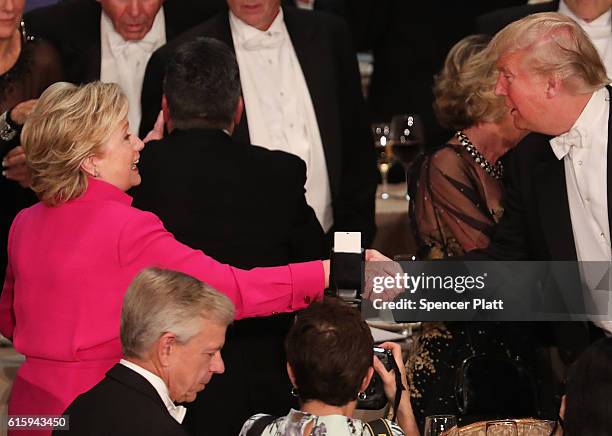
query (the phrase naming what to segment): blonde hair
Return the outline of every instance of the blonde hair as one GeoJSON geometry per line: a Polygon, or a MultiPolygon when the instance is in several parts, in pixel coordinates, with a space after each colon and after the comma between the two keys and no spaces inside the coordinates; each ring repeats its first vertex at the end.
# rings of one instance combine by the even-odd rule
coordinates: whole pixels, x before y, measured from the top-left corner
{"type": "Polygon", "coordinates": [[[563,81],[569,91],[578,94],[590,93],[610,83],[606,70],[598,53],[587,34],[575,21],[561,14],[553,12],[531,14],[506,26],[491,40],[491,48],[497,57],[522,50],[526,53],[525,62],[533,73],[543,75],[555,75],[563,81]]]}
{"type": "Polygon", "coordinates": [[[54,206],[81,196],[87,188],[87,174],[80,168],[83,161],[92,155],[100,154],[102,146],[126,117],[128,110],[128,101],[118,85],[99,82],[94,82],[80,86],[64,82],[59,82],[52,85],[44,91],[26,122],[20,139],[25,151],[27,165],[31,179],[31,188],[46,205],[54,206]]]}
{"type": "Polygon", "coordinates": [[[486,48],[490,38],[485,35],[473,35],[462,39],[452,47],[446,58],[444,66],[440,73],[436,76],[433,90],[434,94],[434,110],[440,126],[453,129],[463,129],[480,122],[495,122],[502,118],[507,111],[502,98],[495,95],[494,90],[498,74],[495,68],[495,59],[486,48]]]}
{"type": "Polygon", "coordinates": [[[194,336],[200,333],[200,319],[206,319],[226,326],[231,323],[234,317],[234,307],[229,298],[194,277],[179,272],[155,268],[147,268],[139,273],[131,283],[124,297],[121,317],[120,334],[123,354],[128,357],[143,357],[145,353],[160,336],[167,332],[173,332],[180,343],[186,343],[194,336]]]}

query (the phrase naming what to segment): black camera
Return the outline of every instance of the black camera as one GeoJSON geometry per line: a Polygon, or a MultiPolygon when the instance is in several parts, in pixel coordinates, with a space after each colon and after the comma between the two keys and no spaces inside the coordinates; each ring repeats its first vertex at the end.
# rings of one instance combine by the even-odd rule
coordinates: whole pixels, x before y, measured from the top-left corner
{"type": "MultiPolygon", "coordinates": [[[[375,372],[365,392],[365,399],[358,399],[357,408],[359,409],[372,410],[378,410],[384,408],[388,401],[384,392],[383,382],[378,373],[375,372]]],[[[391,350],[378,347],[373,347],[374,355],[378,357],[388,371],[394,370],[399,371],[395,360],[391,350]]]]}

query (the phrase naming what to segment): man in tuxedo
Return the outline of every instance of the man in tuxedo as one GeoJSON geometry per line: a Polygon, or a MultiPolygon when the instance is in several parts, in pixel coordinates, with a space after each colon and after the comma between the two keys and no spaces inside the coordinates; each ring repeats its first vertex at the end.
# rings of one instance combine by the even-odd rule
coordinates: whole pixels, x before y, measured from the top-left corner
{"type": "Polygon", "coordinates": [[[210,36],[223,41],[234,49],[238,62],[246,115],[234,130],[234,138],[241,142],[248,142],[271,149],[290,152],[305,161],[307,170],[306,199],[315,212],[322,227],[328,235],[340,230],[361,231],[365,247],[372,243],[374,232],[374,200],[377,176],[374,149],[361,93],[359,71],[346,24],[339,18],[315,11],[307,11],[292,7],[280,8],[280,0],[264,0],[254,3],[244,0],[227,0],[230,11],[219,14],[187,32],[154,53],[147,67],[142,94],[143,121],[141,131],[147,131],[154,121],[161,102],[163,73],[166,62],[177,46],[198,36],[210,36]]]}
{"type": "Polygon", "coordinates": [[[612,75],[612,0],[555,0],[542,3],[524,5],[497,10],[480,16],[477,20],[477,32],[493,35],[508,24],[530,14],[541,12],[558,12],[575,20],[590,37],[602,59],[608,75],[612,75]]]}
{"type": "Polygon", "coordinates": [[[124,358],[108,371],[104,379],[91,389],[77,397],[63,414],[69,415],[69,430],[57,430],[54,435],[114,435],[185,436],[189,434],[181,425],[186,413],[185,407],[174,404],[192,402],[199,391],[203,390],[214,374],[223,374],[224,366],[220,351],[224,344],[226,328],[234,318],[234,307],[229,299],[209,286],[190,276],[178,272],[151,268],[142,271],[133,281],[125,295],[121,314],[120,335],[124,358]]]}
{"type": "MultiPolygon", "coordinates": [[[[146,182],[132,192],[135,206],[156,213],[177,239],[192,247],[201,249],[217,260],[247,269],[262,266],[276,266],[324,257],[324,234],[312,209],[306,202],[304,191],[306,168],[304,162],[294,155],[236,141],[230,136],[241,117],[243,107],[238,66],[232,50],[220,41],[210,38],[199,38],[179,46],[167,64],[164,82],[163,111],[170,133],[160,141],[149,143],[141,155],[139,171],[146,182]]],[[[290,313],[236,321],[228,333],[224,354],[228,371],[210,384],[206,395],[201,396],[191,405],[186,424],[195,430],[192,434],[238,434],[245,420],[257,412],[284,414],[293,403],[285,367],[284,339],[293,317],[290,313]]]]}
{"type": "Polygon", "coordinates": [[[140,96],[145,69],[149,58],[154,51],[182,32],[213,15],[224,8],[224,0],[199,1],[195,0],[63,0],[57,4],[31,11],[25,17],[27,27],[33,35],[42,37],[53,43],[59,49],[68,82],[81,83],[97,80],[118,83],[126,94],[130,104],[128,117],[132,131],[138,133],[141,115],[140,96]]]}
{"type": "MultiPolygon", "coordinates": [[[[611,261],[610,228],[612,197],[612,147],[609,79],[599,56],[588,36],[574,20],[558,13],[542,13],[528,16],[512,23],[498,33],[491,42],[491,48],[498,57],[497,65],[500,72],[495,93],[505,97],[517,128],[533,131],[511,153],[506,173],[504,215],[495,229],[488,248],[468,254],[469,259],[583,261],[611,261]]],[[[588,332],[585,324],[553,325],[555,339],[567,363],[571,361],[594,336],[602,332],[592,328],[588,332]]],[[[566,310],[580,312],[581,308],[570,297],[566,310]]],[[[610,321],[603,321],[598,326],[610,331],[610,321]]]]}

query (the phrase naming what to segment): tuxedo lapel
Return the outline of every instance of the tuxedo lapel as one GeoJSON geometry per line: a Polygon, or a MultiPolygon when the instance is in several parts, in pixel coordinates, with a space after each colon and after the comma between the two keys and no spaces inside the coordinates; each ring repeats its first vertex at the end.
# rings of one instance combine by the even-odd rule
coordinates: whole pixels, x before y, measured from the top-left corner
{"type": "Polygon", "coordinates": [[[545,154],[546,158],[535,168],[535,189],[537,200],[538,214],[547,244],[549,246],[551,258],[557,260],[576,260],[577,258],[567,194],[565,172],[563,160],[558,160],[548,145],[545,154]]]}
{"type": "Polygon", "coordinates": [[[145,395],[151,399],[171,418],[166,407],[160,396],[151,383],[138,373],[127,367],[119,363],[118,363],[107,372],[106,376],[113,379],[126,386],[145,395]]]}

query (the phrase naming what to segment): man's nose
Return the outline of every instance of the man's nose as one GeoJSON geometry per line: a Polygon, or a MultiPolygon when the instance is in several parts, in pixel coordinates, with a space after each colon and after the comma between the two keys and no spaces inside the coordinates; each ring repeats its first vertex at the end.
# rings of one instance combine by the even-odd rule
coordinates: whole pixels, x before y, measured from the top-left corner
{"type": "Polygon", "coordinates": [[[500,75],[498,78],[494,91],[495,95],[499,96],[503,96],[507,95],[506,91],[506,87],[504,82],[504,78],[500,75]]]}
{"type": "Polygon", "coordinates": [[[224,371],[224,363],[220,352],[219,352],[215,354],[211,363],[211,372],[219,374],[222,374],[224,371]]]}
{"type": "Polygon", "coordinates": [[[142,1],[140,0],[130,0],[127,6],[127,11],[130,16],[135,17],[139,16],[141,14],[142,8],[142,1]]]}

